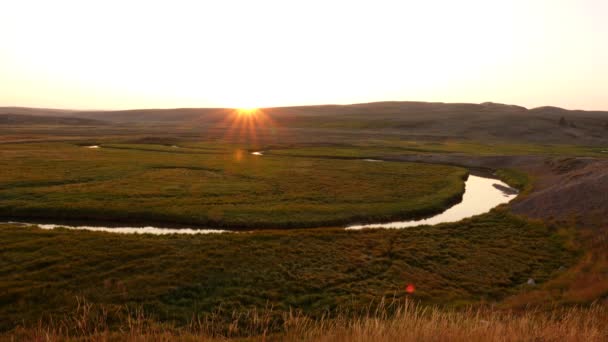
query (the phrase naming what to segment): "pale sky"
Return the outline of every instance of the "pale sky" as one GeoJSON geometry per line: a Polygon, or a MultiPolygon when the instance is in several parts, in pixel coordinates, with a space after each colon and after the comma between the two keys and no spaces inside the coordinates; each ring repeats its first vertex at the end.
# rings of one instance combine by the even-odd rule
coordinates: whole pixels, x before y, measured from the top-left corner
{"type": "Polygon", "coordinates": [[[411,101],[478,102],[491,101],[531,106],[552,105],[573,109],[608,109],[608,0],[536,0],[314,1],[228,1],[136,1],[0,0],[0,106],[19,106],[91,109],[161,108],[174,107],[252,107],[403,100],[411,101]]]}

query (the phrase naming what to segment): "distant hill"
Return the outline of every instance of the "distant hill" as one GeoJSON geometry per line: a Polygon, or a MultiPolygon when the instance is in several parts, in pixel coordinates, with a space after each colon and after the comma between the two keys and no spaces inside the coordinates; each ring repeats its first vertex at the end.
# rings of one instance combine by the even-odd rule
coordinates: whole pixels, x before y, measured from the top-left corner
{"type": "Polygon", "coordinates": [[[98,119],[116,122],[144,123],[151,122],[165,123],[172,122],[203,122],[208,121],[213,122],[223,120],[226,116],[226,114],[234,111],[230,109],[214,108],[181,108],[179,109],[150,109],[132,110],[110,111],[94,111],[76,112],[72,115],[80,117],[98,119]]]}
{"type": "MultiPolygon", "coordinates": [[[[346,105],[321,105],[265,108],[260,110],[278,126],[285,128],[369,132],[375,134],[395,134],[405,139],[430,138],[446,139],[455,138],[461,139],[498,140],[544,143],[570,143],[599,145],[608,144],[608,111],[592,111],[570,110],[554,107],[542,107],[531,109],[519,106],[488,102],[480,104],[453,103],[403,102],[392,101],[346,105]]],[[[112,123],[129,124],[155,124],[194,127],[218,127],[233,111],[232,109],[212,108],[152,109],[111,111],[66,111],[50,109],[18,108],[20,113],[48,117],[57,117],[102,120],[112,123]]],[[[16,114],[16,108],[0,108],[0,114],[9,111],[16,114]]]]}
{"type": "Polygon", "coordinates": [[[41,108],[19,107],[0,107],[0,114],[7,114],[30,115],[44,115],[65,116],[69,116],[69,113],[73,113],[78,111],[72,110],[59,109],[45,108],[41,108]]]}
{"type": "Polygon", "coordinates": [[[50,116],[31,115],[15,114],[0,114],[0,125],[41,125],[39,124],[47,125],[94,125],[107,124],[100,120],[72,117],[50,116]]]}

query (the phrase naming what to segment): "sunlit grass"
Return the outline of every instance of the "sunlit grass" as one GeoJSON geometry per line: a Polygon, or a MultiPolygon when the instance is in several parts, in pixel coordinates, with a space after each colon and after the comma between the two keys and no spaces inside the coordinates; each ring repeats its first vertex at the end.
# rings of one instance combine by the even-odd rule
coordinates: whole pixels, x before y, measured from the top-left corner
{"type": "Polygon", "coordinates": [[[111,308],[89,303],[80,298],[78,307],[61,318],[54,321],[21,326],[9,332],[0,335],[8,340],[59,341],[102,340],[155,341],[179,340],[184,341],[269,341],[387,341],[534,341],[604,341],[608,335],[608,308],[597,304],[590,307],[553,308],[545,311],[530,310],[522,312],[506,311],[484,306],[455,310],[438,307],[423,307],[410,300],[388,300],[369,306],[366,312],[356,315],[340,310],[319,318],[310,317],[298,311],[286,311],[277,316],[269,308],[233,313],[231,322],[226,325],[219,324],[215,317],[203,318],[193,318],[187,325],[183,326],[158,322],[140,309],[132,310],[122,306],[111,308]],[[118,314],[121,318],[114,322],[109,313],[118,314]]]}
{"type": "Polygon", "coordinates": [[[608,153],[602,152],[606,149],[595,147],[564,145],[553,145],[502,143],[485,143],[454,141],[406,141],[384,140],[367,140],[363,142],[359,142],[342,146],[325,146],[321,144],[317,146],[298,146],[291,148],[278,147],[267,152],[278,155],[306,156],[329,157],[348,157],[352,158],[361,157],[389,157],[403,155],[441,153],[459,153],[475,155],[527,155],[566,156],[590,156],[602,158],[608,157],[608,153]]]}
{"type": "Polygon", "coordinates": [[[253,156],[243,147],[220,144],[179,144],[175,145],[101,143],[99,150],[63,143],[31,144],[1,145],[0,215],[16,218],[77,219],[148,223],[171,223],[241,228],[279,228],[323,226],[399,218],[410,218],[440,211],[459,199],[464,187],[463,181],[466,171],[459,167],[405,163],[370,163],[359,160],[338,160],[311,158],[280,158],[269,156],[253,156]]]}
{"type": "Polygon", "coordinates": [[[559,273],[559,267],[572,264],[572,253],[566,249],[564,239],[542,224],[529,222],[502,212],[496,212],[458,223],[396,230],[345,231],[340,229],[319,230],[267,231],[232,234],[193,236],[145,236],[65,230],[46,230],[0,224],[0,243],[3,257],[0,261],[0,330],[25,322],[33,323],[41,318],[58,318],[76,306],[75,297],[79,296],[94,304],[111,307],[128,303],[131,308],[139,307],[159,321],[184,324],[196,314],[205,317],[217,310],[215,318],[219,326],[230,323],[233,311],[242,312],[254,309],[271,308],[275,318],[295,307],[310,317],[318,318],[339,308],[362,313],[368,306],[384,297],[402,299],[408,296],[423,303],[457,306],[483,301],[493,303],[514,293],[535,290],[525,284],[532,277],[540,286],[559,273]],[[415,284],[415,293],[407,295],[407,284],[415,284]]]}

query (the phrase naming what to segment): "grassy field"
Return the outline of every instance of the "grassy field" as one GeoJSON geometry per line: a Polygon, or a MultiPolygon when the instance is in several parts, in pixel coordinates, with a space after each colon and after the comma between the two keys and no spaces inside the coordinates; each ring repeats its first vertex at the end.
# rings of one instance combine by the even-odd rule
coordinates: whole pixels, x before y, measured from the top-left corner
{"type": "Polygon", "coordinates": [[[24,220],[39,218],[121,222],[174,224],[238,228],[270,228],[313,227],[417,217],[440,211],[459,199],[464,190],[463,180],[467,171],[459,167],[392,162],[372,163],[361,160],[339,160],[312,158],[294,158],[251,155],[245,148],[224,144],[185,144],[178,147],[152,144],[103,144],[98,150],[67,143],[0,144],[0,216],[24,220]]]}
{"type": "Polygon", "coordinates": [[[267,311],[251,311],[234,317],[229,331],[218,331],[214,320],[196,320],[185,326],[158,323],[140,312],[126,311],[124,322],[118,330],[111,327],[105,315],[99,314],[98,307],[83,301],[74,312],[46,326],[21,327],[3,335],[8,340],[49,341],[79,341],[84,340],[107,341],[226,341],[234,337],[240,341],[366,341],[374,342],[411,341],[514,341],[573,341],[598,342],[605,341],[608,336],[608,311],[606,307],[595,305],[588,307],[556,308],[546,311],[534,311],[514,312],[485,307],[454,311],[443,308],[416,305],[413,301],[407,299],[380,303],[369,308],[366,313],[357,317],[339,312],[330,317],[314,318],[296,313],[285,313],[279,326],[269,318],[273,315],[267,311]]]}
{"type": "MultiPolygon", "coordinates": [[[[598,242],[590,249],[576,228],[527,220],[509,213],[509,206],[462,222],[402,230],[346,231],[329,227],[346,223],[410,218],[439,211],[459,199],[467,171],[461,167],[400,162],[371,163],[361,159],[423,154],[463,155],[465,159],[483,156],[608,157],[604,147],[544,143],[458,140],[437,136],[426,140],[389,133],[327,128],[260,130],[257,139],[224,139],[226,132],[218,127],[204,131],[188,124],[170,128],[153,124],[138,126],[85,128],[46,126],[0,127],[0,154],[0,218],[22,220],[102,222],[242,228],[290,228],[326,226],[322,229],[263,230],[233,234],[190,236],[141,236],[62,230],[51,231],[0,223],[0,331],[7,332],[2,338],[63,340],[69,337],[125,340],[209,339],[239,336],[259,338],[272,333],[278,339],[329,340],[431,340],[438,335],[446,340],[502,340],[566,339],[603,340],[605,311],[596,308],[519,313],[460,311],[470,305],[522,308],[531,303],[545,307],[547,303],[586,304],[605,296],[606,235],[592,234],[598,242]],[[384,297],[402,303],[405,297],[423,306],[440,305],[439,309],[388,308],[379,315],[369,312],[384,297]],[[405,294],[405,285],[416,284],[415,294],[405,294]],[[101,145],[101,149],[87,149],[85,145],[101,145]],[[263,149],[263,157],[249,154],[263,149]],[[525,284],[532,277],[537,285],[525,284]]],[[[498,177],[521,190],[523,199],[533,190],[538,177],[514,168],[496,170],[498,177]]]]}
{"type": "Polygon", "coordinates": [[[498,142],[455,141],[447,139],[432,141],[381,139],[367,139],[363,142],[357,142],[342,145],[318,144],[309,146],[303,145],[295,145],[293,149],[282,146],[270,146],[268,153],[276,155],[284,155],[306,157],[368,158],[374,158],[391,157],[410,154],[449,153],[459,153],[473,155],[534,155],[557,156],[585,156],[603,158],[608,157],[607,148],[601,147],[552,144],[533,144],[498,142]]]}
{"type": "MultiPolygon", "coordinates": [[[[525,221],[500,210],[458,223],[398,230],[345,231],[336,229],[319,230],[267,231],[230,234],[189,236],[144,236],[60,230],[51,231],[10,225],[0,225],[0,314],[2,331],[24,322],[34,325],[38,320],[59,319],[76,309],[78,298],[105,308],[110,316],[114,309],[126,305],[133,310],[140,309],[155,320],[183,324],[195,318],[215,317],[219,328],[228,329],[234,312],[270,308],[276,320],[292,308],[316,319],[339,308],[354,313],[361,312],[384,297],[405,298],[405,284],[414,283],[417,289],[411,298],[427,304],[447,304],[454,306],[480,302],[494,302],[516,292],[533,290],[526,283],[530,277],[541,285],[573,261],[573,252],[564,247],[565,238],[541,224],[525,221]]],[[[109,321],[118,321],[117,317],[109,317],[109,321]]]]}

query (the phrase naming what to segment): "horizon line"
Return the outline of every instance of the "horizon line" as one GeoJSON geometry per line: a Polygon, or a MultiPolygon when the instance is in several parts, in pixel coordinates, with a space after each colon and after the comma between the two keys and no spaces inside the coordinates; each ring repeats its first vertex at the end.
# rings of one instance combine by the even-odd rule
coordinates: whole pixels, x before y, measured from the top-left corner
{"type": "MultiPolygon", "coordinates": [[[[520,105],[489,101],[477,103],[471,102],[453,102],[431,101],[394,100],[386,100],[384,101],[356,102],[354,103],[329,103],[317,104],[295,105],[250,107],[247,108],[264,109],[291,108],[302,107],[331,106],[348,106],[383,103],[415,103],[438,104],[450,104],[459,105],[466,104],[475,105],[492,104],[508,106],[520,107],[526,110],[532,110],[540,108],[550,107],[560,109],[571,111],[600,112],[604,112],[608,110],[598,109],[572,109],[550,105],[544,105],[530,108],[520,105]]],[[[122,109],[86,109],[72,108],[50,107],[39,107],[12,105],[5,105],[0,108],[16,108],[23,109],[46,110],[80,112],[98,112],[96,111],[107,112],[134,111],[139,110],[173,110],[196,109],[215,109],[220,110],[224,109],[236,110],[243,107],[145,107],[122,109]]]]}

